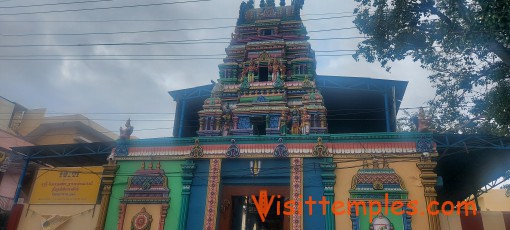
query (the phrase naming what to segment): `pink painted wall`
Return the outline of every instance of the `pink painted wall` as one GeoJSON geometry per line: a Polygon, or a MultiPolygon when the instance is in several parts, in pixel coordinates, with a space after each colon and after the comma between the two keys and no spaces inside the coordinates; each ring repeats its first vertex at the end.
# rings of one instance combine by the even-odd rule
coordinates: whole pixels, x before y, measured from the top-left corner
{"type": "Polygon", "coordinates": [[[11,206],[13,205],[13,201],[12,198],[14,197],[18,182],[19,178],[20,178],[21,170],[15,168],[11,167],[7,169],[2,178],[2,180],[0,184],[0,208],[4,209],[5,210],[10,210],[11,206]]]}

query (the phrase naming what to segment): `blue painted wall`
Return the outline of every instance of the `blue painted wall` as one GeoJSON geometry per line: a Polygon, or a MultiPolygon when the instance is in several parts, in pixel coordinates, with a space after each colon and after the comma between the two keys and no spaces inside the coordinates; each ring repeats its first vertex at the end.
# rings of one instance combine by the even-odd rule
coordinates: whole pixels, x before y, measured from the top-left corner
{"type": "Polygon", "coordinates": [[[225,185],[290,185],[290,158],[283,158],[281,159],[261,159],[261,169],[258,176],[252,176],[250,168],[250,159],[225,159],[222,163],[222,184],[225,185]]]}
{"type": "Polygon", "coordinates": [[[324,191],[322,183],[320,163],[324,159],[309,158],[305,158],[304,161],[303,171],[304,181],[303,213],[304,221],[304,229],[323,229],[325,226],[325,217],[322,213],[322,205],[318,204],[319,203],[313,205],[312,213],[311,217],[309,214],[308,205],[304,204],[304,201],[308,199],[309,196],[312,196],[312,199],[317,202],[322,199],[324,191]]]}
{"type": "Polygon", "coordinates": [[[209,172],[209,160],[197,160],[193,162],[197,165],[196,166],[193,182],[191,186],[191,193],[188,214],[187,229],[192,230],[203,229],[205,210],[206,199],[207,191],[207,187],[209,172]]]}

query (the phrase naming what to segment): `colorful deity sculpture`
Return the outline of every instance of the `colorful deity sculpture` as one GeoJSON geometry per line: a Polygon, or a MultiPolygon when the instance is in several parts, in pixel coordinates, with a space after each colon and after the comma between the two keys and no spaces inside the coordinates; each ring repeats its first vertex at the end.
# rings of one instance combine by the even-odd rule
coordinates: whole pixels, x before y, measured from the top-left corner
{"type": "Polygon", "coordinates": [[[294,108],[291,113],[291,118],[292,126],[291,133],[294,134],[298,134],[301,132],[299,131],[300,125],[300,120],[301,118],[297,109],[294,108]]]}
{"type": "Polygon", "coordinates": [[[307,112],[306,108],[304,108],[302,113],[301,120],[302,118],[301,127],[301,134],[308,135],[310,130],[310,116],[307,112]]]}
{"type": "Polygon", "coordinates": [[[281,116],[279,122],[279,127],[280,135],[286,135],[287,133],[287,116],[285,112],[286,111],[282,111],[281,116]]]}

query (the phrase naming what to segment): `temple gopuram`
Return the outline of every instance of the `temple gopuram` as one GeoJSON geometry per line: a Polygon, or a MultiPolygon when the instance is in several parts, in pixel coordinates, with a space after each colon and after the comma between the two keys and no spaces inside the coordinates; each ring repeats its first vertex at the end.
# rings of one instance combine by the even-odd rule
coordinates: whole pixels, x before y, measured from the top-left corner
{"type": "Polygon", "coordinates": [[[257,5],[253,0],[241,3],[237,23],[213,84],[168,92],[177,103],[173,138],[129,139],[133,128],[128,122],[110,158],[112,180],[102,186],[102,204],[105,208],[100,214],[100,229],[173,230],[205,230],[319,229],[388,230],[439,229],[439,215],[420,215],[430,203],[436,202],[436,175],[434,171],[437,154],[431,133],[426,132],[427,126],[419,129],[424,132],[396,133],[396,117],[408,82],[363,77],[327,76],[317,74],[315,53],[310,44],[306,28],[301,18],[304,0],[282,1],[261,0],[257,5]],[[370,213],[377,208],[368,205],[375,200],[386,206],[396,205],[395,212],[370,213]],[[350,206],[349,202],[356,202],[359,206],[350,206]],[[420,211],[415,216],[413,209],[420,211]]]}
{"type": "Polygon", "coordinates": [[[226,49],[227,56],[219,66],[219,78],[212,91],[211,97],[204,102],[203,110],[199,111],[199,125],[198,136],[258,135],[317,134],[327,133],[326,110],[322,98],[315,84],[316,72],[316,65],[315,54],[310,45],[305,27],[300,19],[300,12],[303,2],[296,2],[287,7],[283,1],[280,7],[275,7],[274,1],[262,2],[260,8],[254,10],[254,2],[250,1],[241,5],[240,16],[230,44],[226,49]]]}

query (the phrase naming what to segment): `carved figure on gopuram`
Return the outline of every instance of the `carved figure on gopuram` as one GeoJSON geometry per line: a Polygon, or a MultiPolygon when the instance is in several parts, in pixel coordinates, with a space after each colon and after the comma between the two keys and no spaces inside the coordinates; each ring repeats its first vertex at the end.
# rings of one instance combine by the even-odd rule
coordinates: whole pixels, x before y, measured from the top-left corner
{"type": "Polygon", "coordinates": [[[128,119],[125,124],[125,128],[120,127],[120,134],[119,138],[125,140],[129,140],[131,135],[133,132],[134,128],[130,123],[130,119],[128,119]]]}
{"type": "Polygon", "coordinates": [[[223,111],[222,120],[223,118],[222,136],[228,136],[230,132],[231,127],[233,126],[232,118],[232,114],[231,105],[229,104],[225,104],[222,109],[223,111]]]}
{"type": "Polygon", "coordinates": [[[272,81],[274,81],[279,77],[280,73],[280,68],[279,61],[275,59],[273,60],[272,71],[272,81]]]}
{"type": "Polygon", "coordinates": [[[254,59],[251,59],[249,64],[248,71],[248,82],[254,82],[254,79],[255,75],[254,75],[257,70],[257,69],[254,59]]]}
{"type": "Polygon", "coordinates": [[[293,108],[291,112],[291,118],[292,126],[291,133],[294,134],[300,134],[300,126],[301,118],[297,109],[293,108]]]}
{"type": "Polygon", "coordinates": [[[287,122],[287,116],[285,112],[286,111],[282,111],[281,116],[279,122],[279,127],[280,135],[286,135],[288,131],[287,122]]]}
{"type": "Polygon", "coordinates": [[[301,114],[302,119],[301,126],[301,134],[303,134],[308,135],[310,130],[310,116],[307,112],[306,108],[303,108],[302,115],[301,114]]]}
{"type": "Polygon", "coordinates": [[[300,12],[305,0],[294,0],[291,4],[287,4],[283,1],[265,0],[260,2],[260,8],[255,8],[255,0],[248,0],[242,2],[239,8],[239,17],[236,27],[232,32],[231,41],[225,50],[227,55],[218,66],[219,79],[215,86],[210,98],[204,101],[203,109],[199,111],[199,127],[197,132],[199,136],[272,135],[280,135],[321,134],[328,133],[326,111],[322,96],[318,91],[315,83],[316,75],[316,66],[315,53],[311,47],[305,27],[300,17],[300,12]]]}

